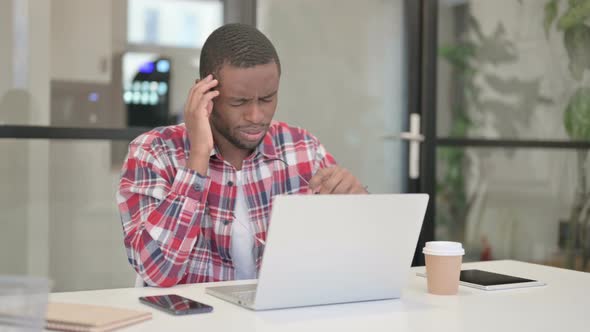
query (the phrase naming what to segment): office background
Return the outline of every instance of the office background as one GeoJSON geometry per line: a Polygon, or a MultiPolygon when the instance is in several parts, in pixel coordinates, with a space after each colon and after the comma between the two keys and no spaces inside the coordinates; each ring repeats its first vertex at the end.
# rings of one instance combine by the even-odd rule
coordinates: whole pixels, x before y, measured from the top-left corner
{"type": "MultiPolygon", "coordinates": [[[[53,279],[55,291],[94,289],[132,286],[135,277],[125,255],[115,197],[121,163],[129,140],[152,125],[180,122],[187,91],[198,73],[199,50],[207,34],[226,21],[255,24],[276,44],[283,67],[277,119],[305,127],[318,136],[343,166],[348,168],[375,193],[419,191],[432,187],[436,196],[431,214],[435,238],[463,241],[470,261],[507,258],[590,271],[590,211],[587,178],[590,102],[587,54],[590,47],[590,28],[567,0],[467,0],[367,0],[363,1],[311,0],[107,0],[1,1],[0,7],[0,274],[42,275],[53,279]],[[423,145],[423,163],[429,161],[428,150],[437,158],[421,168],[434,176],[418,183],[408,177],[407,143],[391,138],[408,129],[408,113],[420,107],[423,121],[434,126],[423,145]]],[[[391,222],[402,222],[392,210],[391,222]]]]}

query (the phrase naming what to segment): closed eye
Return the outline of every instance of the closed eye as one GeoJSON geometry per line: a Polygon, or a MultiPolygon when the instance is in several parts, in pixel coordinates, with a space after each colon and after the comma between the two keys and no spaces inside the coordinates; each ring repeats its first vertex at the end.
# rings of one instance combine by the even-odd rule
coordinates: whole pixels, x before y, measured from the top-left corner
{"type": "Polygon", "coordinates": [[[230,103],[230,105],[236,107],[241,106],[248,102],[248,100],[246,99],[237,99],[239,100],[235,100],[230,103]]]}
{"type": "Polygon", "coordinates": [[[275,91],[270,94],[266,96],[261,97],[260,100],[265,103],[272,102],[277,93],[277,91],[275,91]]]}

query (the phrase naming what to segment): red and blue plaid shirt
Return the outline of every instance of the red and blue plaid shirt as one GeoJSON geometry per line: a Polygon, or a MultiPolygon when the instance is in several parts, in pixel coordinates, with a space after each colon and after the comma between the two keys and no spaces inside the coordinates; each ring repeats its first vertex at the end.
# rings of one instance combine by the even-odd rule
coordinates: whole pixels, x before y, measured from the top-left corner
{"type": "MultiPolygon", "coordinates": [[[[168,287],[177,284],[233,280],[235,274],[230,253],[231,231],[235,216],[234,210],[236,199],[236,169],[224,159],[216,149],[212,152],[206,177],[186,167],[190,145],[184,124],[157,128],[138,137],[130,144],[127,159],[123,166],[117,199],[122,221],[125,245],[130,263],[148,285],[168,287]]],[[[300,176],[308,181],[317,170],[336,164],[334,159],[314,136],[304,130],[279,122],[273,122],[263,140],[251,155],[243,161],[244,189],[250,220],[257,237],[265,241],[273,197],[280,194],[308,193],[307,183],[300,176]]],[[[254,256],[259,270],[264,247],[255,241],[254,256]]]]}

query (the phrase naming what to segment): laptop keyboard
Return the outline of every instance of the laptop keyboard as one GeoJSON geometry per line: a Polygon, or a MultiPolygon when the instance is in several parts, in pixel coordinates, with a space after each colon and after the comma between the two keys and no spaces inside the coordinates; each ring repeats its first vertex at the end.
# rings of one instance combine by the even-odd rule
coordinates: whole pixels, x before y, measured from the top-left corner
{"type": "Polygon", "coordinates": [[[209,294],[216,296],[219,296],[215,294],[221,294],[226,297],[230,297],[234,300],[237,300],[239,304],[246,305],[254,305],[255,298],[257,285],[255,284],[243,284],[245,285],[222,286],[217,286],[211,287],[206,289],[207,293],[211,290],[215,291],[209,294]]]}

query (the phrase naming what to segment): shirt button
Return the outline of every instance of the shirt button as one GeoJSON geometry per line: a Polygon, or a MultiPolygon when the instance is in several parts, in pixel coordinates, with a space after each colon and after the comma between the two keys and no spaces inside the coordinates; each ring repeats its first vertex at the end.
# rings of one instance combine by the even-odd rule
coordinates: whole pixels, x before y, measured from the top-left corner
{"type": "Polygon", "coordinates": [[[226,219],[227,220],[223,220],[223,224],[226,225],[228,225],[230,222],[230,220],[226,219]]]}
{"type": "Polygon", "coordinates": [[[228,180],[227,185],[231,187],[232,185],[233,187],[234,183],[233,181],[229,181],[228,180]]]}

